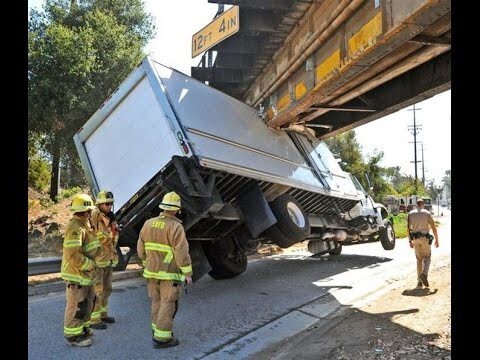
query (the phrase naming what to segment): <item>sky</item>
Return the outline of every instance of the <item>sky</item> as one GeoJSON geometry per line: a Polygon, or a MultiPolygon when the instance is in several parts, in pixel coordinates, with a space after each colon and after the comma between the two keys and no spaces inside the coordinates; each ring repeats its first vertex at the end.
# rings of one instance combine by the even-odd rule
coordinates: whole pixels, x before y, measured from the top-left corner
{"type": "MultiPolygon", "coordinates": [[[[191,36],[212,20],[217,10],[217,5],[209,3],[205,0],[145,0],[146,9],[153,15],[157,35],[151,40],[146,49],[146,53],[161,63],[176,69],[188,75],[190,74],[190,67],[198,65],[201,56],[191,59],[191,36]]],[[[415,108],[421,108],[416,113],[416,124],[422,126],[417,135],[417,142],[423,143],[424,155],[425,179],[430,180],[435,180],[436,185],[440,185],[446,170],[451,169],[451,91],[447,91],[417,104],[415,108]]],[[[414,151],[413,136],[410,132],[408,126],[413,124],[413,111],[403,109],[395,113],[356,128],[357,138],[362,147],[362,152],[366,157],[377,151],[383,151],[384,155],[381,166],[400,166],[402,173],[414,176],[414,151]]],[[[39,9],[44,0],[28,0],[28,6],[39,9]]],[[[417,143],[417,160],[422,160],[421,144],[417,143]]],[[[418,163],[417,168],[419,180],[422,176],[422,163],[418,163]]]]}

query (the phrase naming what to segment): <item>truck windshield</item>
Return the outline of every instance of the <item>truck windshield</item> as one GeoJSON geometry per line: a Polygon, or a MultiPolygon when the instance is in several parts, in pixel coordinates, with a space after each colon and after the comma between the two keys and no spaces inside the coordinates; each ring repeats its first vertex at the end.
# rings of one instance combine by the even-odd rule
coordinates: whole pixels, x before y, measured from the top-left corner
{"type": "Polygon", "coordinates": [[[361,192],[366,193],[366,192],[359,181],[358,180],[354,175],[350,174],[349,175],[356,189],[361,192]]]}

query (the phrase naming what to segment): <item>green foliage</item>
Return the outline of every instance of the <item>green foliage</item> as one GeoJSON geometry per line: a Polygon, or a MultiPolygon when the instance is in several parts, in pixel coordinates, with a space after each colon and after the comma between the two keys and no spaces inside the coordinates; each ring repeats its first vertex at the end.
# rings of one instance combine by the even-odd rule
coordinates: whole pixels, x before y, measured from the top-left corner
{"type": "Polygon", "coordinates": [[[39,145],[40,139],[32,135],[29,136],[28,149],[28,185],[34,189],[41,192],[45,192],[48,188],[50,183],[50,178],[51,166],[49,162],[39,154],[39,145]]]}
{"type": "Polygon", "coordinates": [[[45,208],[48,208],[54,205],[55,203],[48,197],[41,197],[39,201],[41,206],[45,208]]]}
{"type": "Polygon", "coordinates": [[[325,141],[332,153],[337,157],[342,159],[341,165],[344,170],[356,176],[364,189],[369,190],[369,185],[365,175],[367,173],[370,180],[370,185],[373,186],[371,193],[375,201],[379,202],[387,195],[397,194],[397,192],[388,180],[388,176],[392,177],[392,171],[379,165],[383,157],[383,152],[374,153],[369,159],[365,160],[363,156],[361,147],[356,138],[355,131],[351,130],[330,138],[325,141]]]}
{"type": "Polygon", "coordinates": [[[56,200],[59,201],[63,199],[67,199],[72,197],[72,196],[83,192],[82,188],[77,186],[74,187],[65,189],[61,191],[56,200]]]}
{"type": "Polygon", "coordinates": [[[399,238],[403,238],[407,237],[407,214],[405,213],[400,213],[396,215],[391,215],[392,221],[393,219],[393,224],[396,237],[399,238]]]}

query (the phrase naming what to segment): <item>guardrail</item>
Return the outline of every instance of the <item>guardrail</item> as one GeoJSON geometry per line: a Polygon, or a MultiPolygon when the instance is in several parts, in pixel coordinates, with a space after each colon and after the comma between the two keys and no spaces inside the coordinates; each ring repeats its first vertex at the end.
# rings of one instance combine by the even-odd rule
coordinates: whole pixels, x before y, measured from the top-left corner
{"type": "Polygon", "coordinates": [[[62,257],[49,257],[47,258],[28,258],[28,276],[35,275],[47,274],[52,273],[59,273],[60,271],[62,257]]]}

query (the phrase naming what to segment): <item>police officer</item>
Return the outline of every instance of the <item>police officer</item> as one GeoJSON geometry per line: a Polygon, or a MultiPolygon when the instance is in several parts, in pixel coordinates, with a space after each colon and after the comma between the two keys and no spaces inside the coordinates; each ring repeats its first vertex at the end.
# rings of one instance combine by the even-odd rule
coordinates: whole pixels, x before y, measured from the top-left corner
{"type": "Polygon", "coordinates": [[[422,283],[425,287],[429,287],[428,277],[428,273],[431,260],[431,236],[429,233],[429,228],[433,230],[435,240],[434,244],[437,249],[439,245],[438,235],[436,227],[430,212],[424,209],[424,200],[421,198],[417,198],[417,208],[411,211],[407,217],[408,235],[410,247],[415,249],[415,253],[417,261],[417,287],[422,287],[422,283]]]}
{"type": "Polygon", "coordinates": [[[95,297],[93,286],[94,281],[95,265],[94,258],[100,246],[89,221],[91,212],[95,207],[90,196],[86,194],[78,194],[72,199],[71,210],[74,214],[66,226],[63,244],[63,252],[61,268],[61,277],[66,283],[66,307],[64,317],[64,335],[69,345],[82,347],[91,345],[90,336],[94,333],[90,328],[90,319],[95,297]]]}
{"type": "Polygon", "coordinates": [[[173,335],[173,319],[178,309],[178,302],[184,282],[188,285],[192,282],[192,268],[188,242],[181,221],[175,215],[181,208],[180,196],[174,192],[168,192],[164,197],[159,207],[163,210],[158,217],[147,220],[141,229],[137,246],[138,255],[144,265],[143,277],[147,278],[148,294],[152,301],[151,310],[151,320],[154,348],[165,348],[178,345],[179,341],[173,335]]]}
{"type": "Polygon", "coordinates": [[[97,207],[92,211],[91,222],[97,237],[101,245],[99,252],[95,258],[96,267],[96,279],[94,288],[96,296],[96,302],[91,317],[91,327],[95,329],[107,329],[106,323],[115,323],[114,317],[108,316],[108,300],[112,292],[112,274],[113,268],[118,264],[118,256],[116,252],[116,245],[118,241],[118,229],[112,209],[114,202],[114,197],[112,192],[106,190],[98,192],[96,202],[97,207]]]}

